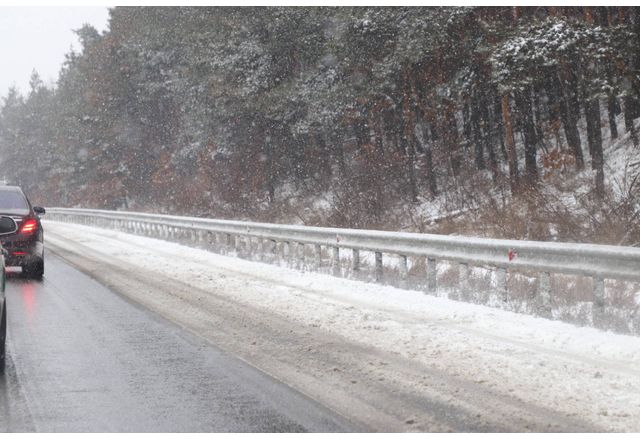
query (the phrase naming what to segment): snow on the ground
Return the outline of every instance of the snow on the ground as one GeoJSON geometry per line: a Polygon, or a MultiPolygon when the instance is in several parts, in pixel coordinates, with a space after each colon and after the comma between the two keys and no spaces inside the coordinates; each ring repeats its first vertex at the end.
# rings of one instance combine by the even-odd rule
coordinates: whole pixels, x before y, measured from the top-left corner
{"type": "Polygon", "coordinates": [[[211,288],[230,296],[238,302],[260,307],[267,311],[307,325],[319,326],[342,337],[414,360],[446,369],[493,388],[507,388],[511,394],[544,407],[580,416],[600,427],[616,431],[640,431],[640,337],[628,336],[451,300],[414,291],[332,277],[327,275],[301,271],[225,256],[164,241],[91,227],[46,221],[44,225],[49,239],[59,246],[74,241],[137,267],[160,273],[170,272],[174,278],[202,289],[211,288]]]}

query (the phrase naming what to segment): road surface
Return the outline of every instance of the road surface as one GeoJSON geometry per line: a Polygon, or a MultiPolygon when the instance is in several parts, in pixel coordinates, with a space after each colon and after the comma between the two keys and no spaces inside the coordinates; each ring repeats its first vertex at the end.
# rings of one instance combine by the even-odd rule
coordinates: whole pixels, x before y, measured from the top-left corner
{"type": "Polygon", "coordinates": [[[354,426],[323,407],[244,363],[225,354],[204,340],[115,293],[48,252],[45,278],[42,282],[26,280],[16,275],[10,276],[7,283],[7,293],[9,328],[7,374],[0,382],[0,431],[75,432],[263,432],[351,431],[354,426]]]}

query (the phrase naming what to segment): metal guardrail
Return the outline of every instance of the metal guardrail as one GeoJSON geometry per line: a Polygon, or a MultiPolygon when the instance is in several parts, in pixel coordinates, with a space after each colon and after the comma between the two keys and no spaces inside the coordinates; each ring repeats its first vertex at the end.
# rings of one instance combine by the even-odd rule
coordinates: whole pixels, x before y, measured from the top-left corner
{"type": "Polygon", "coordinates": [[[605,305],[605,278],[640,282],[640,248],[600,245],[489,239],[441,235],[282,225],[129,212],[80,209],[50,208],[47,212],[47,219],[107,228],[169,240],[187,236],[193,242],[220,242],[237,249],[238,239],[245,239],[247,252],[274,252],[280,242],[285,258],[292,258],[292,244],[296,245],[297,255],[304,258],[304,246],[313,246],[316,268],[322,264],[321,247],[330,248],[333,275],[339,275],[340,251],[346,249],[352,252],[351,265],[354,272],[360,271],[360,251],[375,252],[375,280],[381,282],[383,277],[383,254],[398,255],[400,276],[404,281],[408,276],[407,256],[422,256],[426,258],[427,289],[432,293],[437,290],[436,267],[439,260],[453,261],[459,264],[460,291],[468,289],[469,265],[496,269],[499,293],[507,300],[507,277],[510,270],[534,272],[540,277],[537,301],[539,314],[548,315],[551,310],[551,273],[557,273],[592,277],[595,281],[595,306],[601,308],[605,305]]]}

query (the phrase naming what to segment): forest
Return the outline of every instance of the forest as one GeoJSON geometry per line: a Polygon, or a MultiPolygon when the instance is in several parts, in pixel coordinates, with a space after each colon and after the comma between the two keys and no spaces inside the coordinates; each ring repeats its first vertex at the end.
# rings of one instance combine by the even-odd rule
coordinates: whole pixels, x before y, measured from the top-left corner
{"type": "Polygon", "coordinates": [[[633,124],[640,114],[640,8],[609,7],[115,7],[110,10],[109,29],[102,33],[87,25],[77,30],[82,50],[68,53],[56,84],[47,87],[34,70],[27,94],[12,88],[0,101],[0,158],[5,181],[22,186],[34,202],[48,206],[105,208],[314,225],[446,233],[460,233],[507,238],[640,244],[640,195],[638,187],[638,127],[633,124]],[[623,161],[616,148],[626,151],[623,161]]]}

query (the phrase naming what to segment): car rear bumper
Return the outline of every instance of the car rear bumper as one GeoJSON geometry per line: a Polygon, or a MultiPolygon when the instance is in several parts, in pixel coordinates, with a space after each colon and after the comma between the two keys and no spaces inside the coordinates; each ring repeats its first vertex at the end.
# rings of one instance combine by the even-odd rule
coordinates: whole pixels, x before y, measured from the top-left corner
{"type": "Polygon", "coordinates": [[[5,257],[5,262],[6,266],[24,266],[43,259],[44,249],[43,242],[39,240],[37,236],[26,239],[22,236],[15,236],[3,237],[2,240],[2,245],[8,254],[5,257]]]}

